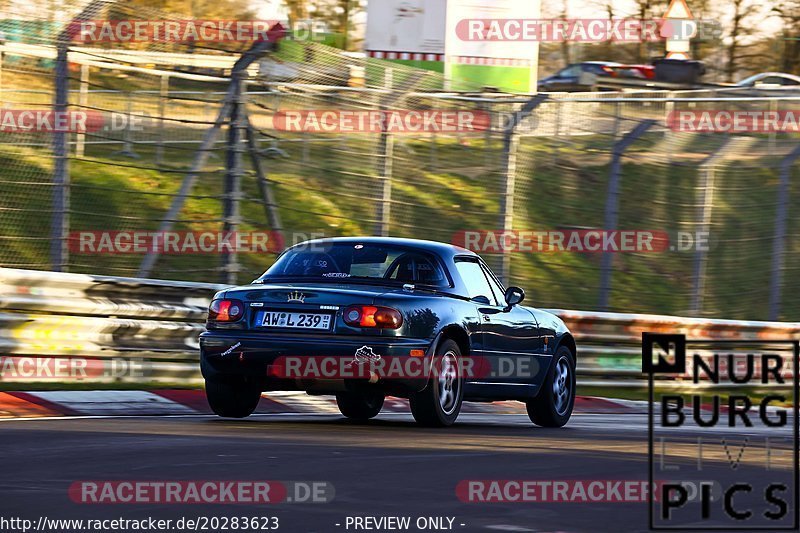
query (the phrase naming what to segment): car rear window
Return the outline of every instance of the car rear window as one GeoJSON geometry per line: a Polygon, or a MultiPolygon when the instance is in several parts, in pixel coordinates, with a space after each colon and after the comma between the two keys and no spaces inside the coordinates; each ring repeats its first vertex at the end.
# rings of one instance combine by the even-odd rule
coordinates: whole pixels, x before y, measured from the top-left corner
{"type": "Polygon", "coordinates": [[[271,280],[283,278],[295,278],[333,281],[346,279],[391,280],[400,283],[408,283],[441,287],[448,285],[447,277],[440,263],[433,254],[417,249],[396,245],[347,242],[349,243],[312,243],[292,248],[284,253],[267,271],[259,280],[271,280]]]}

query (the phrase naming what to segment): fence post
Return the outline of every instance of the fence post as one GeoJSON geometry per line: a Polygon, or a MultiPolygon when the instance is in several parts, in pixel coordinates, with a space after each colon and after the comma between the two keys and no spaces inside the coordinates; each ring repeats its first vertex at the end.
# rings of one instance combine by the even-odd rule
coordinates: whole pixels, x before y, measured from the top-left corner
{"type": "Polygon", "coordinates": [[[257,141],[256,132],[249,118],[249,114],[245,114],[245,121],[247,129],[247,145],[251,160],[252,165],[256,174],[257,183],[268,222],[272,231],[280,237],[280,241],[285,243],[283,236],[283,229],[281,221],[276,198],[272,187],[272,183],[268,180],[260,159],[257,147],[257,141]]]}
{"type": "MultiPolygon", "coordinates": [[[[57,130],[53,134],[53,154],[54,160],[53,183],[53,206],[50,241],[51,270],[58,272],[66,271],[69,258],[68,253],[68,242],[70,198],[69,191],[70,183],[68,149],[68,132],[57,130]]],[[[57,44],[57,52],[55,68],[55,83],[54,112],[56,116],[65,114],[68,106],[69,76],[68,67],[68,52],[70,37],[65,29],[59,36],[57,44]]]]}
{"type": "Polygon", "coordinates": [[[159,104],[158,108],[159,116],[159,132],[158,143],[156,148],[155,161],[156,165],[161,165],[163,161],[165,134],[165,123],[167,103],[169,96],[169,75],[162,75],[160,80],[159,99],[159,104]]]}
{"type": "Polygon", "coordinates": [[[492,126],[493,122],[494,106],[490,103],[481,101],[479,107],[479,108],[487,113],[488,119],[488,124],[484,132],[483,146],[484,154],[484,164],[487,168],[491,168],[496,164],[496,160],[493,156],[492,140],[493,138],[493,130],[492,126]]]}
{"type": "MultiPolygon", "coordinates": [[[[647,119],[641,122],[632,130],[615,143],[613,147],[608,189],[604,214],[604,230],[609,231],[617,230],[618,222],[619,190],[621,171],[621,158],[623,154],[632,143],[654,125],[656,121],[647,119]]],[[[611,285],[613,262],[613,254],[609,251],[604,249],[601,261],[601,273],[598,303],[598,310],[603,311],[608,310],[611,285]]]]}
{"type": "MultiPolygon", "coordinates": [[[[79,98],[79,106],[81,111],[85,112],[87,108],[88,104],[89,68],[89,65],[81,65],[79,98]]],[[[86,132],[77,132],[76,137],[76,157],[84,157],[86,132]]]]}
{"type": "MultiPolygon", "coordinates": [[[[243,79],[246,74],[244,71],[231,72],[233,90],[226,158],[226,171],[224,181],[223,206],[223,234],[235,236],[230,240],[236,242],[235,234],[240,223],[240,201],[242,197],[241,181],[244,173],[243,166],[243,153],[245,149],[242,134],[246,128],[245,119],[245,90],[243,79]]],[[[236,284],[239,269],[238,258],[238,251],[231,245],[227,250],[223,249],[221,255],[222,283],[236,284]]]]}
{"type": "MultiPolygon", "coordinates": [[[[388,236],[390,229],[390,216],[391,208],[393,148],[394,141],[393,137],[386,129],[386,123],[383,119],[382,128],[378,142],[377,153],[378,158],[377,165],[377,174],[381,184],[381,195],[377,211],[377,229],[376,234],[382,236],[388,236]]],[[[390,92],[393,85],[393,69],[386,69],[384,76],[384,86],[390,92]]],[[[387,106],[383,103],[380,107],[381,110],[386,110],[387,106]]],[[[383,100],[387,101],[391,99],[390,95],[383,100]]]]}
{"type": "MultiPolygon", "coordinates": [[[[715,167],[713,163],[701,165],[702,185],[698,192],[698,226],[701,232],[707,232],[710,226],[712,212],[715,183],[715,167]]],[[[693,286],[692,301],[690,310],[691,314],[696,316],[701,314],[705,290],[706,272],[706,251],[698,247],[696,251],[693,272],[693,286]]]]}
{"type": "Polygon", "coordinates": [[[773,321],[778,320],[780,313],[782,284],[788,209],[790,189],[791,166],[800,155],[800,145],[782,160],[780,167],[780,177],[777,200],[773,243],[769,301],[769,320],[773,321]]]}
{"type": "Polygon", "coordinates": [[[381,197],[378,208],[378,229],[377,234],[381,236],[388,236],[390,229],[391,199],[392,190],[393,150],[394,143],[393,136],[385,130],[381,132],[378,147],[378,177],[381,182],[381,197]]]}
{"type": "MultiPolygon", "coordinates": [[[[516,162],[519,145],[519,134],[517,130],[520,123],[532,114],[539,105],[548,99],[548,95],[540,94],[527,101],[518,112],[514,113],[503,131],[503,157],[502,164],[503,192],[500,199],[501,203],[500,207],[501,217],[500,223],[504,234],[513,230],[513,220],[516,174],[516,162]]],[[[509,284],[510,279],[511,256],[509,251],[502,251],[500,277],[504,284],[509,284]]]]}
{"type": "MultiPolygon", "coordinates": [[[[57,272],[66,271],[68,264],[68,243],[70,196],[70,185],[68,145],[68,133],[64,131],[55,131],[53,135],[53,155],[54,161],[50,248],[51,269],[57,272]]],[[[53,109],[55,115],[65,114],[69,103],[69,86],[68,53],[75,26],[93,18],[109,0],[92,0],[59,34],[56,41],[57,51],[55,69],[55,89],[53,109]]]]}
{"type": "MultiPolygon", "coordinates": [[[[698,189],[697,197],[699,233],[708,234],[710,229],[715,189],[715,172],[718,161],[722,160],[733,148],[744,147],[753,142],[753,138],[728,138],[723,144],[700,165],[702,184],[698,189]]],[[[702,314],[703,301],[705,296],[707,250],[699,246],[695,252],[693,274],[693,291],[690,309],[690,313],[697,316],[702,314]]]]}
{"type": "MultiPolygon", "coordinates": [[[[202,169],[206,163],[211,153],[222,125],[230,115],[235,97],[236,84],[232,82],[222,102],[222,106],[212,127],[206,131],[200,147],[196,153],[191,167],[185,176],[179,191],[175,196],[169,210],[161,221],[158,232],[162,233],[168,231],[172,228],[202,169]]],[[[267,40],[257,42],[237,60],[232,70],[231,79],[235,80],[235,73],[246,71],[247,67],[262,54],[275,48],[273,42],[267,40]]],[[[159,250],[151,250],[144,257],[138,271],[137,277],[148,277],[152,270],[159,255],[159,250]]]]}

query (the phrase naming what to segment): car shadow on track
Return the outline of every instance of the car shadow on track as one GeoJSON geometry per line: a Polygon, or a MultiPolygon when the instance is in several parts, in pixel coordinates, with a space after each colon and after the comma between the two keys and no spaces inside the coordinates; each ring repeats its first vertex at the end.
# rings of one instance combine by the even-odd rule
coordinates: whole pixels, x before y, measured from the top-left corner
{"type": "Polygon", "coordinates": [[[256,415],[242,419],[211,418],[207,420],[208,424],[238,426],[245,422],[250,426],[306,428],[326,428],[388,430],[406,430],[418,432],[442,433],[440,434],[475,432],[485,433],[488,429],[494,434],[516,434],[560,437],[577,436],[581,431],[577,428],[572,428],[568,425],[561,428],[547,428],[536,426],[526,420],[527,417],[519,416],[519,422],[496,420],[479,421],[477,417],[463,421],[459,420],[453,426],[442,428],[433,428],[421,426],[410,417],[377,418],[365,421],[358,421],[335,415],[318,415],[310,414],[306,416],[294,416],[290,418],[256,415]]]}

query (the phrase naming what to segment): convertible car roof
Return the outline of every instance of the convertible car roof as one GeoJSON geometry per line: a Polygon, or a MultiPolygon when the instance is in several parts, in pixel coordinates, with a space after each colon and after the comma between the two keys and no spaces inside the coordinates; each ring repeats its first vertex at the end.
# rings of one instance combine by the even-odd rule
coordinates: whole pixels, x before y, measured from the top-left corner
{"type": "Polygon", "coordinates": [[[452,257],[458,255],[476,255],[475,253],[467,249],[447,243],[426,240],[405,238],[385,237],[363,236],[365,237],[340,237],[316,239],[299,243],[304,245],[311,244],[342,243],[351,243],[355,244],[362,243],[393,244],[416,248],[437,254],[442,257],[452,257]]]}

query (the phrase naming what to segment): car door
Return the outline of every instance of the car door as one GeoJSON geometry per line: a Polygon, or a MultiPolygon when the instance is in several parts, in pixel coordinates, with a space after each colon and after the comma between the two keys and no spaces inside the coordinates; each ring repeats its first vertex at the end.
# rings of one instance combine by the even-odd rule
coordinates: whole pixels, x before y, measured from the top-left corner
{"type": "Polygon", "coordinates": [[[538,324],[534,314],[519,304],[508,309],[504,295],[506,290],[483,261],[478,261],[494,295],[494,305],[480,307],[484,333],[484,343],[487,350],[492,352],[499,364],[500,378],[509,383],[520,384],[529,384],[538,381],[535,377],[546,361],[541,361],[544,350],[538,324]]]}
{"type": "Polygon", "coordinates": [[[514,384],[532,382],[524,376],[520,376],[520,368],[524,369],[531,366],[537,346],[538,332],[535,320],[532,314],[524,309],[516,306],[506,311],[504,301],[498,299],[497,292],[503,290],[499,287],[493,289],[490,280],[497,284],[481,260],[475,257],[464,257],[456,259],[456,267],[467,288],[471,301],[475,305],[481,321],[481,334],[483,341],[481,353],[486,364],[482,365],[481,378],[477,381],[514,384]]]}

